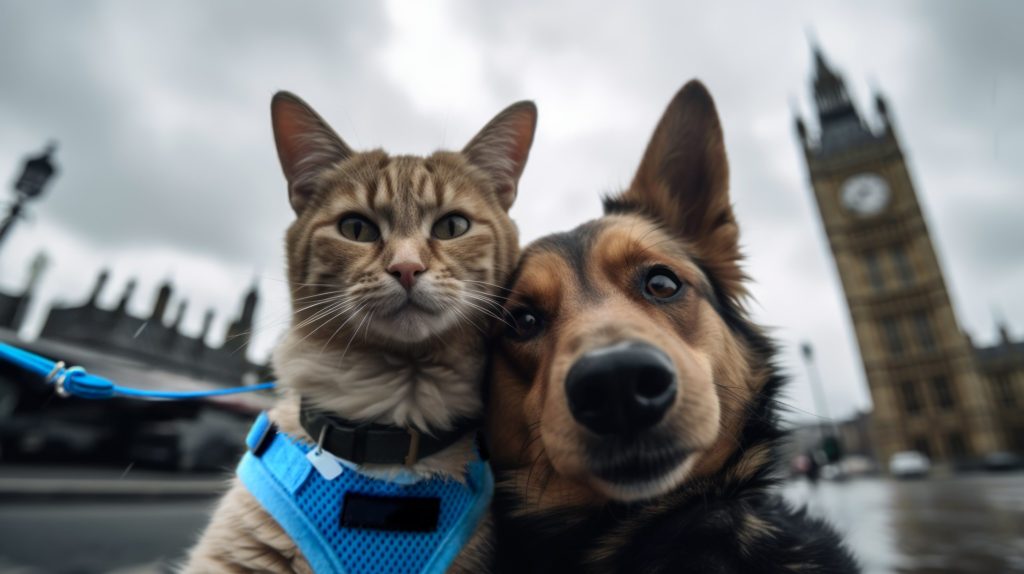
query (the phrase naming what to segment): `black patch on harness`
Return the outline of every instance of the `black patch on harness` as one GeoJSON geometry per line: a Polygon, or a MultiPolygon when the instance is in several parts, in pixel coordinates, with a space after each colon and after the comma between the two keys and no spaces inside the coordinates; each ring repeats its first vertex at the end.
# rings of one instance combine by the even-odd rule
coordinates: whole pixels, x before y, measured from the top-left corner
{"type": "Polygon", "coordinates": [[[369,495],[349,492],[345,494],[340,521],[341,526],[391,531],[434,532],[437,528],[440,511],[440,497],[397,497],[369,495]]]}

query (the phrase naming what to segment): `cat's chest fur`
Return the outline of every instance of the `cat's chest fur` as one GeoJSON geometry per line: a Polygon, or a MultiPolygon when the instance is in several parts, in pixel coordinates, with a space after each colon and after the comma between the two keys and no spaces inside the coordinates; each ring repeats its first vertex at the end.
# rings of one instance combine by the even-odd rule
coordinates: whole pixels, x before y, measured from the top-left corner
{"type": "MultiPolygon", "coordinates": [[[[283,432],[310,439],[298,422],[298,395],[316,405],[318,409],[352,420],[361,420],[419,429],[448,429],[459,420],[479,417],[482,410],[481,385],[484,355],[481,342],[453,340],[435,349],[400,352],[365,346],[349,348],[347,352],[322,349],[290,333],[274,352],[274,364],[277,375],[293,397],[283,399],[271,415],[283,432]]],[[[472,438],[468,438],[425,460],[414,469],[431,473],[446,470],[450,463],[463,462],[472,454],[472,438]]]]}

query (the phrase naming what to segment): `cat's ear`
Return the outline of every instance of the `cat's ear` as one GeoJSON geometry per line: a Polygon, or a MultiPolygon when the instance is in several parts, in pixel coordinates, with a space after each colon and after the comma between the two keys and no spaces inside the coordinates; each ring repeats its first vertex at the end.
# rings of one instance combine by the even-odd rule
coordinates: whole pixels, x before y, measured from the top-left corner
{"type": "Polygon", "coordinates": [[[465,147],[462,152],[472,164],[481,169],[488,175],[494,186],[501,204],[508,211],[516,197],[518,181],[524,169],[533,140],[537,121],[537,109],[533,102],[521,101],[510,106],[493,118],[465,147]]]}
{"type": "Polygon", "coordinates": [[[311,107],[298,97],[282,90],[274,95],[271,105],[272,126],[279,159],[288,184],[289,200],[296,213],[301,213],[313,193],[316,176],[323,170],[351,156],[354,152],[311,107]]]}

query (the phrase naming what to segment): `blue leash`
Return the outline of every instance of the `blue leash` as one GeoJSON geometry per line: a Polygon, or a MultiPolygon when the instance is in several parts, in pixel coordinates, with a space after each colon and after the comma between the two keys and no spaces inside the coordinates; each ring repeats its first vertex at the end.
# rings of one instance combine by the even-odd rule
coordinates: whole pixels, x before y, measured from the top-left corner
{"type": "Polygon", "coordinates": [[[107,399],[117,397],[163,400],[188,400],[274,389],[276,382],[265,382],[257,385],[202,391],[153,391],[120,386],[104,378],[89,373],[80,366],[68,366],[62,361],[55,362],[35,354],[4,343],[0,343],[0,360],[5,360],[43,378],[45,383],[54,385],[57,394],[64,397],[72,396],[88,399],[107,399]]]}

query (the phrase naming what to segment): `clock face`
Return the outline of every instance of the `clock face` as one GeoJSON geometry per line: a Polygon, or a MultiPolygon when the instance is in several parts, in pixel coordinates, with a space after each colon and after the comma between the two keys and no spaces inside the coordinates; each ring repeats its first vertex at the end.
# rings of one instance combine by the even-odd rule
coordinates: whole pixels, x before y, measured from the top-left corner
{"type": "Polygon", "coordinates": [[[840,195],[843,206],[856,214],[865,216],[879,213],[888,205],[891,194],[889,186],[881,176],[873,173],[863,173],[852,176],[843,183],[840,190],[840,195]]]}

